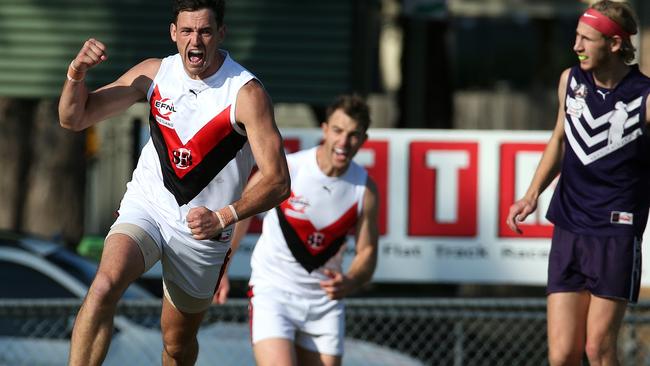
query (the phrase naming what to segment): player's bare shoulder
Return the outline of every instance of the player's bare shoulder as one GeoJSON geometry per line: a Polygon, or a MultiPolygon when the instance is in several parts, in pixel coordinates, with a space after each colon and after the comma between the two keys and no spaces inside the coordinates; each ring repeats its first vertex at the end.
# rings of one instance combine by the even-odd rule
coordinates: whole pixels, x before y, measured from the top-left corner
{"type": "Polygon", "coordinates": [[[162,61],[160,58],[149,58],[144,60],[135,66],[133,67],[135,68],[137,67],[141,69],[142,74],[151,78],[155,77],[155,76],[159,69],[162,61]]]}
{"type": "Polygon", "coordinates": [[[257,79],[253,78],[244,84],[240,90],[240,95],[244,94],[257,95],[263,95],[268,96],[266,92],[266,91],[262,85],[257,79]]]}
{"type": "Polygon", "coordinates": [[[374,206],[375,204],[375,207],[378,203],[378,189],[376,184],[374,180],[368,174],[365,186],[366,187],[365,196],[364,198],[367,202],[367,200],[371,200],[374,206]]]}
{"type": "Polygon", "coordinates": [[[246,126],[257,121],[262,121],[266,120],[273,121],[273,114],[271,101],[268,94],[260,82],[255,79],[250,79],[239,91],[237,97],[237,107],[235,113],[236,121],[242,123],[246,126]]]}
{"type": "Polygon", "coordinates": [[[161,59],[157,58],[149,58],[134,66],[120,78],[125,84],[136,88],[143,93],[146,94],[160,67],[161,63],[161,59]]]}
{"type": "Polygon", "coordinates": [[[569,77],[571,72],[571,68],[567,68],[561,73],[559,81],[558,90],[563,93],[566,91],[566,87],[568,84],[569,77]]]}

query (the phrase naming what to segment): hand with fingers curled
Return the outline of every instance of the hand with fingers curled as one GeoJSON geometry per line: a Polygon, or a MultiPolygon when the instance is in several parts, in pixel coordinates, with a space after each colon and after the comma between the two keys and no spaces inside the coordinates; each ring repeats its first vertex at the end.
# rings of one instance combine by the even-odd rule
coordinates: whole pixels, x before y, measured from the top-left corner
{"type": "Polygon", "coordinates": [[[340,272],[328,269],[324,269],[324,273],[329,279],[321,281],[320,284],[321,287],[325,292],[328,297],[333,300],[341,299],[345,297],[354,291],[356,287],[354,281],[350,278],[340,272]]]}
{"type": "Polygon", "coordinates": [[[191,208],[186,217],[188,228],[189,226],[193,238],[199,240],[205,240],[213,238],[221,232],[224,228],[217,215],[217,213],[203,206],[191,208]]]}
{"type": "Polygon", "coordinates": [[[85,72],[90,68],[95,66],[107,59],[106,46],[101,42],[95,39],[91,38],[86,41],[73,61],[72,66],[80,72],[85,72]]]}
{"type": "Polygon", "coordinates": [[[508,215],[506,219],[506,223],[511,230],[521,235],[523,232],[518,224],[524,221],[528,216],[530,214],[536,210],[537,206],[537,199],[523,198],[511,205],[508,215]]]}
{"type": "Polygon", "coordinates": [[[83,80],[88,69],[97,65],[107,59],[106,46],[101,42],[90,37],[84,44],[77,55],[70,63],[67,76],[69,81],[74,82],[79,82],[83,80]]]}

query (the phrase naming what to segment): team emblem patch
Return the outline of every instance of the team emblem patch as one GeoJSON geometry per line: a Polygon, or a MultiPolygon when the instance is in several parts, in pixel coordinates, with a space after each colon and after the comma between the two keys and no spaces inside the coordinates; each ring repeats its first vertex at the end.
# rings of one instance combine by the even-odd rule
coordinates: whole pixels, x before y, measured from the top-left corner
{"type": "Polygon", "coordinates": [[[186,148],[179,148],[172,151],[173,158],[173,162],[177,168],[181,169],[185,169],[189,168],[192,164],[192,155],[190,150],[186,148]]]}
{"type": "Polygon", "coordinates": [[[314,233],[310,234],[307,241],[309,245],[313,248],[319,248],[323,245],[325,237],[324,233],[318,232],[312,232],[314,233]]]}
{"type": "Polygon", "coordinates": [[[173,103],[170,99],[171,98],[162,98],[164,99],[156,100],[154,103],[155,108],[158,110],[158,115],[163,118],[169,121],[171,114],[176,112],[176,110],[173,103]]]}
{"type": "Polygon", "coordinates": [[[586,106],[585,99],[587,95],[587,88],[585,84],[579,84],[573,88],[574,98],[567,98],[567,106],[566,110],[568,114],[577,118],[581,117],[586,106]]]}
{"type": "Polygon", "coordinates": [[[576,99],[580,99],[584,100],[587,96],[588,92],[586,91],[588,90],[586,85],[584,84],[577,84],[573,89],[574,95],[576,99]]]}
{"type": "Polygon", "coordinates": [[[291,209],[296,212],[305,214],[305,209],[310,206],[309,202],[305,197],[301,196],[296,196],[292,195],[288,200],[291,209]]]}

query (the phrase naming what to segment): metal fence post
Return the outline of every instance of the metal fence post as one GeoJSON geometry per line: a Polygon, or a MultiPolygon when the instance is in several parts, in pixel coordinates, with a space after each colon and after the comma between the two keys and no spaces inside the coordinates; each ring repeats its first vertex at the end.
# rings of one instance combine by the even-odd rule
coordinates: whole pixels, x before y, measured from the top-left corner
{"type": "Polygon", "coordinates": [[[462,321],[459,321],[454,324],[454,366],[464,366],[464,350],[463,352],[464,335],[462,321]]]}

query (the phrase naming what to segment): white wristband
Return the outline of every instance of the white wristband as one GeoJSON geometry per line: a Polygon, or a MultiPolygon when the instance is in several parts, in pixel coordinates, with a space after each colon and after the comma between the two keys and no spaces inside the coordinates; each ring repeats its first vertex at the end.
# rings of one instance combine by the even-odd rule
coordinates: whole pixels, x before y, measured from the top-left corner
{"type": "Polygon", "coordinates": [[[70,64],[70,68],[71,68],[76,72],[82,72],[74,66],[74,60],[72,60],[70,64]]]}
{"type": "Polygon", "coordinates": [[[72,78],[69,74],[65,75],[67,76],[67,80],[71,81],[69,82],[77,83],[81,82],[85,79],[81,78],[83,79],[76,79],[72,78]]]}
{"type": "Polygon", "coordinates": [[[67,78],[70,82],[77,83],[84,81],[85,71],[83,72],[78,69],[74,66],[74,60],[72,60],[67,71],[67,78]],[[72,69],[74,77],[72,76],[70,74],[70,69],[72,69]],[[81,76],[81,78],[77,79],[75,77],[78,77],[81,76]]]}
{"type": "Polygon", "coordinates": [[[216,215],[218,219],[221,226],[221,229],[224,229],[225,227],[225,223],[223,218],[220,212],[218,211],[216,211],[216,215]]]}
{"type": "Polygon", "coordinates": [[[228,206],[233,215],[234,219],[235,222],[239,221],[239,219],[236,211],[233,205],[231,204],[228,205],[228,206]]]}

